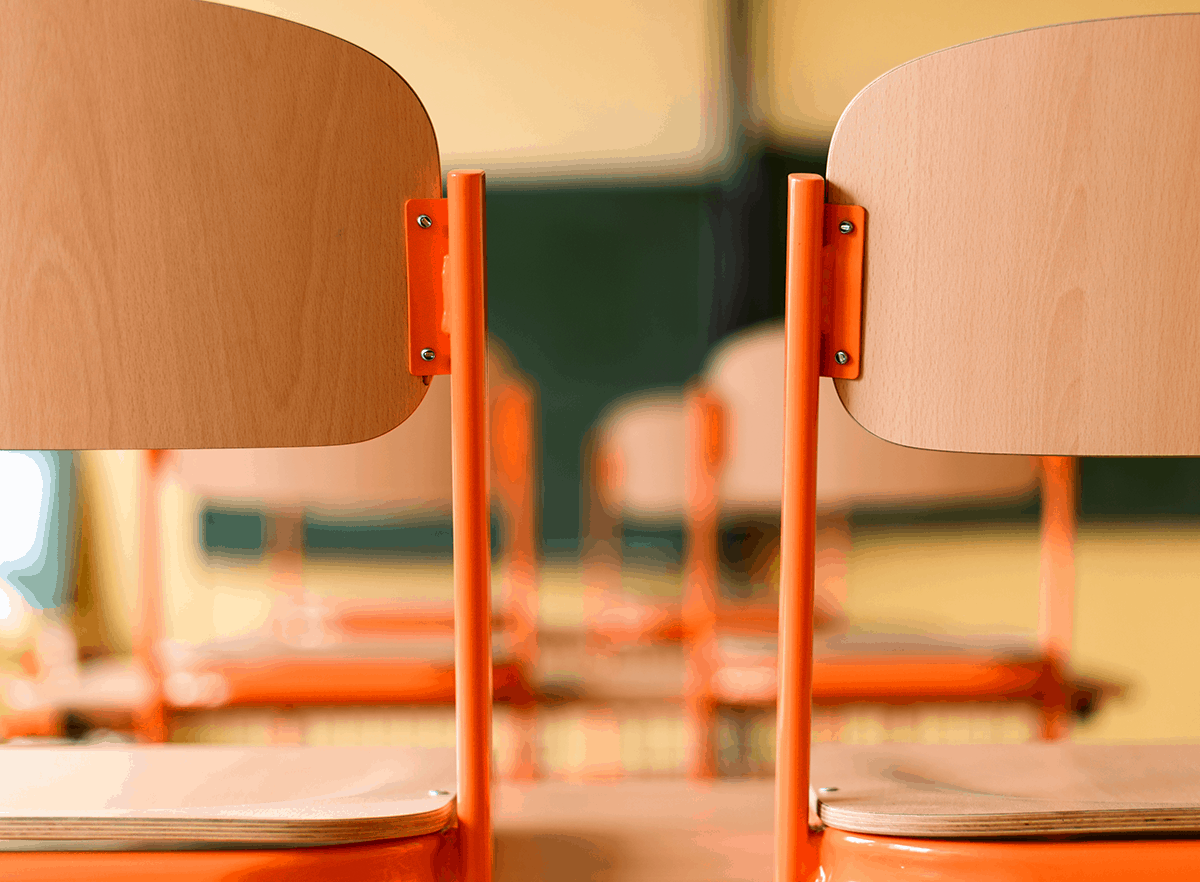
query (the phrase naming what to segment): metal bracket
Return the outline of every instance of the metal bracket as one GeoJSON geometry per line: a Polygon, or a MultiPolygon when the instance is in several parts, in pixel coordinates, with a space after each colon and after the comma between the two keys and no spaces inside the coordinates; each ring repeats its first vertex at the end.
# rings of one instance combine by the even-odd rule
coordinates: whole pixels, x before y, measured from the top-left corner
{"type": "Polygon", "coordinates": [[[861,341],[863,248],[865,233],[865,209],[860,206],[826,204],[824,217],[820,311],[820,375],[834,378],[857,379],[860,375],[861,341]]]}
{"type": "Polygon", "coordinates": [[[425,377],[450,373],[451,345],[445,291],[449,257],[448,199],[410,199],[405,204],[405,236],[407,260],[408,304],[408,361],[410,374],[425,377]]]}

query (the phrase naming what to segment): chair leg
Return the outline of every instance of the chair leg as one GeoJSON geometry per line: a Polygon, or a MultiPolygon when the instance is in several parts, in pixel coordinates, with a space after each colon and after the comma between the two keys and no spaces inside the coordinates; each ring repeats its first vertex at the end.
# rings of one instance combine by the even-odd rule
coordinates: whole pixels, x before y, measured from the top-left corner
{"type": "Polygon", "coordinates": [[[455,613],[456,743],[458,779],[458,814],[463,878],[472,882],[490,882],[492,875],[491,773],[492,706],[491,587],[487,381],[486,294],[484,223],[484,173],[455,171],[448,176],[449,266],[447,293],[451,331],[454,575],[455,613]]]}
{"type": "Polygon", "coordinates": [[[811,879],[818,870],[818,843],[809,832],[808,819],[811,740],[813,611],[814,595],[817,427],[818,417],[821,264],[824,220],[824,180],[818,175],[790,175],[789,188],[785,337],[786,341],[783,492],[782,496],[776,785],[775,790],[775,882],[811,879]]]}
{"type": "Polygon", "coordinates": [[[1078,480],[1077,460],[1072,457],[1047,457],[1040,458],[1041,492],[1039,639],[1040,649],[1049,666],[1049,679],[1040,710],[1040,737],[1046,741],[1068,737],[1071,721],[1065,679],[1069,674],[1070,653],[1072,640],[1075,584],[1074,548],[1077,531],[1078,480]]]}

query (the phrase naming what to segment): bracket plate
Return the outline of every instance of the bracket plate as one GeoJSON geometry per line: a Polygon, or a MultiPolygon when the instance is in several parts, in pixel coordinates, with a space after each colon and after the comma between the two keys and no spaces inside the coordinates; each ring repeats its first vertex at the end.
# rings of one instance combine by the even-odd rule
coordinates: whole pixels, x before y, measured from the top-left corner
{"type": "Polygon", "coordinates": [[[448,222],[448,201],[444,199],[410,199],[405,202],[405,235],[407,259],[408,301],[408,361],[410,374],[426,377],[450,373],[451,347],[448,316],[446,312],[445,280],[449,251],[448,222]],[[432,350],[433,358],[422,358],[422,351],[432,350]],[[421,217],[427,218],[430,226],[422,226],[421,217]]]}
{"type": "Polygon", "coordinates": [[[820,375],[854,380],[860,376],[863,248],[865,233],[865,209],[861,206],[825,204],[822,257],[820,356],[820,375]],[[845,221],[852,225],[850,232],[844,234],[839,227],[845,221]],[[836,357],[839,352],[845,353],[845,364],[839,364],[836,357]]]}

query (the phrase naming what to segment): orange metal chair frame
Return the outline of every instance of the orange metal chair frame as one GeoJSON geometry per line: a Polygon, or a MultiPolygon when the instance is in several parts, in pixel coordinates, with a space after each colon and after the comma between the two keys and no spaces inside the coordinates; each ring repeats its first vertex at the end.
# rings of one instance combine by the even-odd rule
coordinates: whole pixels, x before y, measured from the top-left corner
{"type": "MultiPolygon", "coordinates": [[[[532,389],[515,383],[505,385],[489,408],[492,426],[490,449],[509,542],[505,571],[513,610],[493,616],[493,625],[512,625],[515,662],[496,667],[493,673],[494,698],[511,703],[518,713],[528,717],[536,707],[536,693],[529,676],[537,659],[537,595],[538,583],[536,453],[536,403],[532,389]]],[[[313,659],[264,659],[220,663],[219,668],[230,693],[220,706],[290,707],[295,705],[434,704],[453,703],[455,694],[454,666],[409,659],[317,658],[313,659]]],[[[159,743],[169,739],[171,715],[179,710],[166,699],[163,667],[156,650],[165,633],[159,550],[161,524],[158,507],[167,451],[146,451],[139,502],[140,525],[139,598],[141,608],[133,655],[147,673],[152,688],[145,705],[132,709],[132,727],[140,740],[159,743]]],[[[451,633],[455,617],[449,609],[445,614],[363,611],[351,611],[339,624],[350,633],[394,634],[451,633]]],[[[57,720],[44,713],[10,722],[8,735],[57,735],[57,720]]],[[[537,775],[536,740],[519,739],[514,776],[524,778],[537,775]]],[[[522,731],[536,727],[534,720],[523,720],[522,731]]]]}
{"type": "MultiPolygon", "coordinates": [[[[451,875],[474,882],[488,882],[492,871],[491,770],[492,679],[490,584],[491,573],[487,441],[488,417],[486,375],[486,290],[483,171],[454,171],[448,175],[449,265],[446,293],[453,344],[453,458],[456,720],[457,826],[437,835],[340,847],[198,852],[19,852],[0,855],[0,867],[14,879],[59,879],[97,870],[131,879],[202,879],[244,877],[266,880],[294,879],[299,874],[319,875],[324,879],[357,880],[386,868],[387,878],[444,878],[451,875]]],[[[152,648],[139,638],[139,656],[152,664],[152,648]]],[[[153,517],[146,517],[144,529],[151,529],[153,517]]]]}
{"type": "Polygon", "coordinates": [[[459,829],[463,877],[470,880],[489,880],[492,870],[491,776],[492,682],[489,492],[487,385],[486,266],[484,179],[483,172],[453,172],[448,176],[449,262],[446,296],[452,345],[452,413],[455,627],[456,735],[459,829]]]}
{"type": "MultiPolygon", "coordinates": [[[[1077,465],[1072,457],[1041,457],[1042,493],[1039,623],[1039,658],[1015,662],[982,655],[951,659],[910,657],[901,662],[883,664],[870,659],[813,663],[812,702],[825,707],[866,701],[894,705],[933,701],[1020,702],[1038,707],[1040,738],[1051,740],[1067,736],[1077,695],[1067,682],[1074,593],[1073,543],[1076,529],[1077,465]]],[[[720,702],[714,693],[713,679],[717,669],[715,642],[717,631],[752,634],[777,632],[777,610],[754,607],[741,609],[722,607],[719,598],[719,554],[717,543],[720,514],[719,480],[725,459],[725,413],[719,397],[695,383],[684,390],[685,464],[683,599],[679,615],[665,608],[636,629],[603,635],[615,640],[683,641],[686,667],[683,701],[690,737],[687,752],[690,775],[707,778],[716,774],[713,721],[720,702]]],[[[608,476],[602,471],[612,454],[592,449],[589,475],[592,497],[608,476]]],[[[743,696],[736,707],[775,707],[775,689],[743,696]]],[[[592,504],[591,518],[599,517],[598,504],[592,504]]]]}
{"type": "MultiPolygon", "coordinates": [[[[490,811],[492,686],[488,435],[484,173],[479,171],[454,171],[448,177],[449,254],[446,297],[454,346],[452,381],[453,454],[456,755],[458,784],[457,827],[432,836],[340,847],[196,852],[101,852],[7,853],[0,861],[7,874],[24,879],[58,879],[98,870],[132,879],[205,879],[252,875],[257,879],[291,879],[307,873],[330,879],[362,879],[364,871],[388,867],[389,877],[444,878],[448,873],[479,882],[492,878],[492,828],[490,811]]],[[[161,478],[162,451],[148,453],[147,481],[141,499],[141,614],[134,655],[154,676],[155,690],[149,705],[135,710],[135,725],[147,737],[163,741],[166,721],[155,645],[162,617],[157,535],[157,485],[161,478]]]]}
{"type": "MultiPolygon", "coordinates": [[[[816,470],[819,378],[821,371],[821,274],[826,183],[819,175],[801,174],[789,176],[786,299],[785,439],[782,520],[777,745],[775,784],[775,882],[821,878],[892,878],[898,864],[927,879],[984,879],[1045,878],[1083,880],[1125,866],[1132,877],[1175,870],[1184,862],[1200,859],[1200,841],[992,842],[898,839],[810,828],[809,801],[812,707],[814,699],[813,616],[816,521],[816,470]]],[[[1075,523],[1074,459],[1048,456],[1043,463],[1048,476],[1042,534],[1042,605],[1039,637],[1051,661],[1065,664],[1070,637],[1075,523]]],[[[1063,719],[1050,714],[1047,723],[1051,734],[1061,734],[1063,719]]]]}

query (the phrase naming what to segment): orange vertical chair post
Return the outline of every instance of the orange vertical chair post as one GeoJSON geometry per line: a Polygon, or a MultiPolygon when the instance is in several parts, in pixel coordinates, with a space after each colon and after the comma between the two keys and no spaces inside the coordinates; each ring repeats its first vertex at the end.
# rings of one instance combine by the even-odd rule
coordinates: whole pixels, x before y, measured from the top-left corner
{"type": "Polygon", "coordinates": [[[685,406],[686,440],[689,450],[686,461],[684,514],[687,542],[681,615],[688,661],[684,695],[689,727],[689,769],[692,776],[711,777],[716,774],[716,759],[712,736],[713,703],[711,681],[715,658],[715,632],[719,578],[718,534],[720,510],[717,488],[717,471],[723,457],[722,411],[714,395],[692,388],[688,393],[685,406]]]}
{"type": "MultiPolygon", "coordinates": [[[[506,596],[512,613],[514,650],[527,671],[533,671],[538,661],[537,626],[538,622],[539,556],[537,502],[536,396],[530,387],[513,383],[501,387],[492,402],[491,419],[493,471],[496,495],[504,502],[504,523],[509,551],[504,574],[506,596]]],[[[536,702],[531,698],[512,703],[510,718],[519,747],[515,767],[509,771],[513,778],[534,779],[538,772],[536,702]]]]}
{"type": "Polygon", "coordinates": [[[134,731],[140,739],[153,742],[163,742],[168,738],[162,665],[158,653],[165,625],[163,604],[161,560],[159,550],[161,525],[159,497],[166,450],[146,450],[144,454],[144,467],[141,474],[139,498],[139,534],[138,601],[140,606],[133,646],[135,661],[143,668],[150,686],[150,693],[141,707],[134,708],[133,717],[134,731]]]}
{"type": "Polygon", "coordinates": [[[808,818],[810,764],[817,443],[820,342],[820,305],[825,182],[819,175],[789,175],[786,298],[786,372],[784,418],[783,500],[781,516],[781,560],[777,746],[775,781],[775,882],[793,882],[811,877],[819,865],[819,841],[809,833],[808,818]]]}
{"type": "Polygon", "coordinates": [[[1074,546],[1077,532],[1078,482],[1078,461],[1075,457],[1041,456],[1041,543],[1038,640],[1043,657],[1049,660],[1055,694],[1046,696],[1041,712],[1041,735],[1045,740],[1065,737],[1069,732],[1070,714],[1063,682],[1069,667],[1072,638],[1075,585],[1074,546]]]}
{"type": "Polygon", "coordinates": [[[451,171],[447,181],[449,241],[449,267],[446,296],[451,332],[455,649],[458,818],[463,877],[472,882],[488,882],[492,872],[492,839],[490,793],[492,718],[492,681],[489,493],[486,307],[486,255],[484,231],[484,174],[480,171],[451,171]]]}

